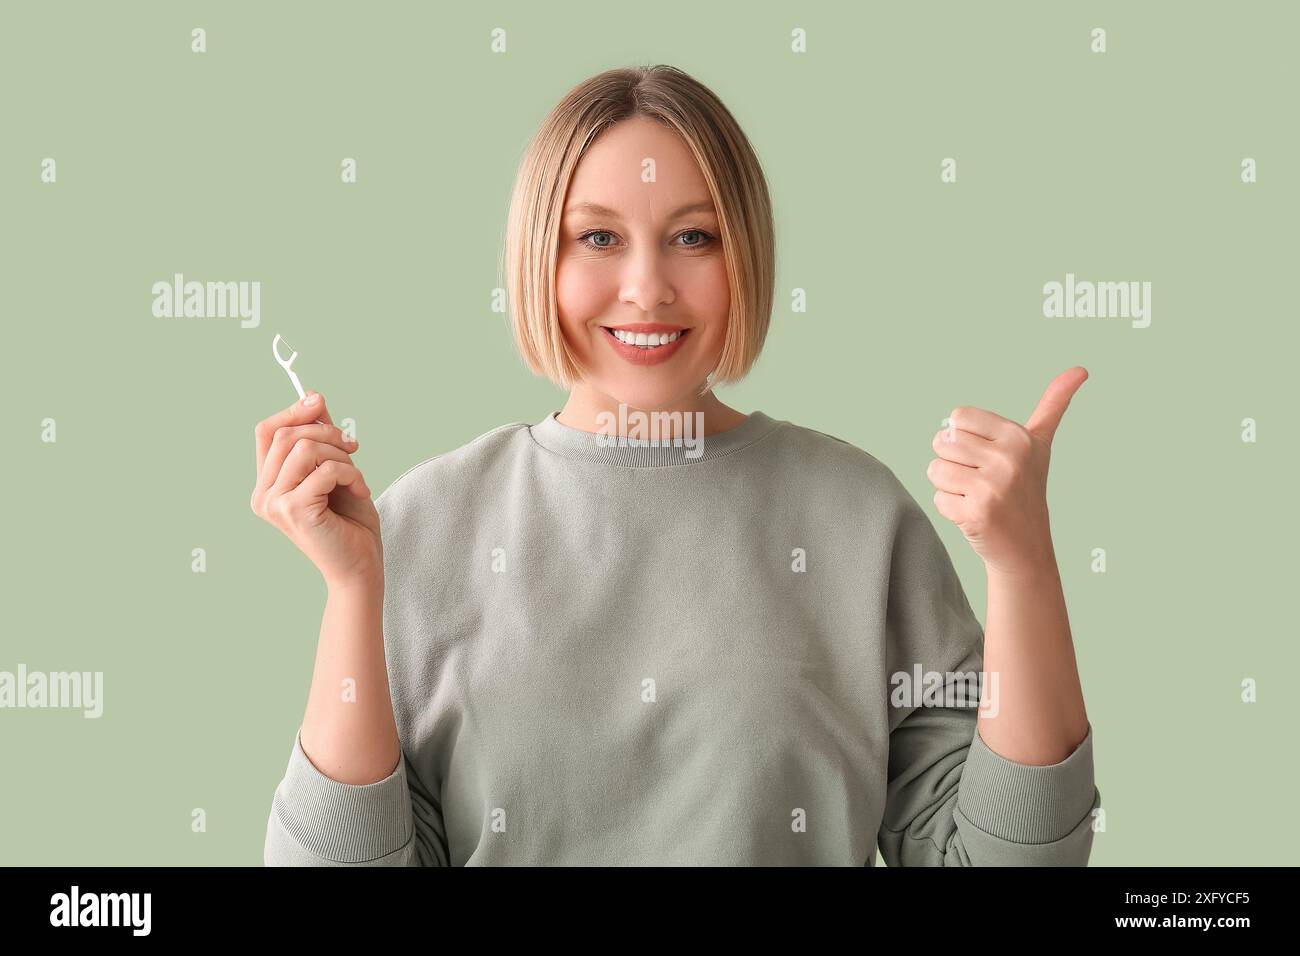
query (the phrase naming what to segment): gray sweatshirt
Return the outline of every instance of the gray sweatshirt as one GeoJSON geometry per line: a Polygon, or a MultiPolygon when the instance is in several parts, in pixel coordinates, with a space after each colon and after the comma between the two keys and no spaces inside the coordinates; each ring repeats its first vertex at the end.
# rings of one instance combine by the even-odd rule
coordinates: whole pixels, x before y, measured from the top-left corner
{"type": "Polygon", "coordinates": [[[263,854],[266,865],[874,865],[877,846],[889,866],[1087,865],[1100,795],[1095,785],[1091,731],[1072,754],[1050,767],[1014,763],[986,747],[976,728],[984,635],[934,525],[888,467],[844,440],[756,412],[733,429],[690,442],[633,442],[623,447],[555,420],[507,424],[404,472],[378,498],[385,562],[384,645],[402,756],[385,780],[354,786],[329,779],[308,760],[295,733],[286,773],[274,793],[263,854]]]}

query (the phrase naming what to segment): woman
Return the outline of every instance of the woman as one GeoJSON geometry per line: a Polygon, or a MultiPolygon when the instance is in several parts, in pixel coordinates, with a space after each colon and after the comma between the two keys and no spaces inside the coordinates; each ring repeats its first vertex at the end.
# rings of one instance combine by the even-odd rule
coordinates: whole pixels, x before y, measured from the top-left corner
{"type": "Polygon", "coordinates": [[[874,864],[877,846],[888,865],[1086,864],[1097,804],[1090,739],[1046,518],[1046,451],[1081,369],[1057,378],[1027,429],[980,409],[960,408],[935,439],[936,504],[966,532],[990,572],[988,643],[932,524],[891,471],[869,454],[828,434],[722,404],[711,388],[743,378],[758,357],[767,330],[774,284],[774,235],[765,178],[745,136],[713,93],[676,69],[610,70],[574,88],[546,119],[521,164],[509,213],[507,282],[517,344],[530,369],[570,389],[563,408],[535,424],[509,423],[406,471],[375,500],[319,395],[260,422],[254,510],[283,529],[321,570],[329,590],[309,702],[267,825],[267,864],[874,864]]]}

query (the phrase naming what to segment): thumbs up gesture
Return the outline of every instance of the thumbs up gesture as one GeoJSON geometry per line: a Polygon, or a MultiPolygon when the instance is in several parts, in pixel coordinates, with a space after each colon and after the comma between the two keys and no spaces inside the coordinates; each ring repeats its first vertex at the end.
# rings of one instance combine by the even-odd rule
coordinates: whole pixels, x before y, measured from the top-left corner
{"type": "Polygon", "coordinates": [[[930,462],[926,475],[937,489],[934,499],[938,512],[956,524],[984,562],[987,570],[1012,576],[1033,576],[1056,571],[1049,524],[1046,491],[1050,452],[1055,433],[1074,393],[1089,376],[1085,368],[1074,367],[1053,378],[1025,426],[989,411],[964,406],[955,408],[931,443],[938,457],[930,462]]]}

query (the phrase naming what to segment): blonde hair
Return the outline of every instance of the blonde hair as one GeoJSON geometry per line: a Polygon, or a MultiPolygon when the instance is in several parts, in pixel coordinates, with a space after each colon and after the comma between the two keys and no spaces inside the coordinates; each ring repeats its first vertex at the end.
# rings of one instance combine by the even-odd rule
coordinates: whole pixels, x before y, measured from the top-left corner
{"type": "Polygon", "coordinates": [[[760,353],[770,322],[775,276],[775,236],[769,195],[763,171],[747,138],[725,105],[707,87],[674,66],[659,65],[611,69],[575,86],[549,113],[522,156],[511,199],[504,250],[506,288],[516,344],[530,370],[569,390],[586,375],[565,341],[559,324],[555,292],[556,256],[564,199],[578,163],[597,135],[609,126],[635,116],[646,116],[677,132],[691,150],[701,170],[718,215],[730,293],[728,324],[720,360],[703,388],[736,382],[747,374],[760,353]]]}

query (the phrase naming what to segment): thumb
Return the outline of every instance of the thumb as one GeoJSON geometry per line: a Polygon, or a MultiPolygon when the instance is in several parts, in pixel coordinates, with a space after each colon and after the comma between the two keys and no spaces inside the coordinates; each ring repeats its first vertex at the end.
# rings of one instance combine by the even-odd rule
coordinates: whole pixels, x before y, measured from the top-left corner
{"type": "Polygon", "coordinates": [[[1041,438],[1050,444],[1073,395],[1089,376],[1086,369],[1076,366],[1060,374],[1050,382],[1025,427],[1030,432],[1041,438]]]}

